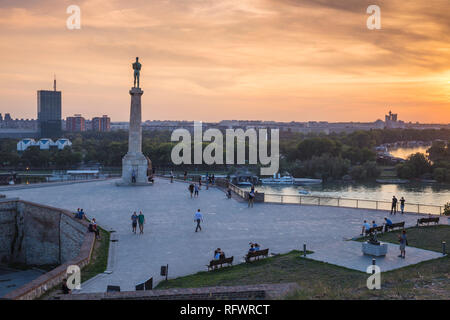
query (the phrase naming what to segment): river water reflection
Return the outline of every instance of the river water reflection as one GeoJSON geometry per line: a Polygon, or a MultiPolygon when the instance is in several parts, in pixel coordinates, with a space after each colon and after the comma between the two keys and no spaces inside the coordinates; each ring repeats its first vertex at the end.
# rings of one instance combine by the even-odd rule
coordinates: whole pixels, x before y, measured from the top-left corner
{"type": "MultiPolygon", "coordinates": [[[[442,206],[446,203],[450,201],[450,185],[410,183],[406,184],[380,184],[375,182],[373,183],[327,183],[315,185],[303,186],[285,185],[287,186],[265,185],[256,186],[257,191],[269,194],[300,195],[299,190],[305,190],[309,191],[309,195],[314,196],[343,198],[362,199],[384,201],[391,201],[393,195],[400,199],[403,195],[407,203],[416,203],[442,206]]],[[[243,189],[249,190],[248,187],[243,189]]]]}

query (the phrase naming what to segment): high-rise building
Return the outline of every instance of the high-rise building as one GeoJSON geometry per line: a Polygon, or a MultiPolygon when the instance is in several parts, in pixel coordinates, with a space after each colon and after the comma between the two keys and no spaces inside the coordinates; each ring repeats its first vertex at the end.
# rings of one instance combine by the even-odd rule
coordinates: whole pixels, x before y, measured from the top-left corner
{"type": "Polygon", "coordinates": [[[61,91],[56,91],[56,80],[54,80],[54,91],[46,90],[41,90],[37,91],[37,104],[38,126],[39,133],[41,137],[51,138],[54,137],[60,137],[62,132],[61,113],[61,91]]]}
{"type": "Polygon", "coordinates": [[[92,130],[94,131],[98,131],[105,132],[110,131],[110,118],[106,115],[101,116],[103,117],[94,117],[92,120],[92,130]]]}
{"type": "Polygon", "coordinates": [[[85,122],[85,118],[80,115],[82,114],[76,114],[72,117],[67,117],[66,120],[66,131],[73,132],[81,132],[86,130],[85,122]]]}

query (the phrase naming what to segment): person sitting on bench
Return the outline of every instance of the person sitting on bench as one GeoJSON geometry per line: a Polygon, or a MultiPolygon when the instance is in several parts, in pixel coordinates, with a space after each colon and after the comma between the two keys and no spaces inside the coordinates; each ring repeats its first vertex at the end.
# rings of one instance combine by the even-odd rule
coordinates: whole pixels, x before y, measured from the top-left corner
{"type": "Polygon", "coordinates": [[[254,244],[250,242],[249,245],[250,243],[250,249],[249,247],[248,253],[251,253],[256,251],[255,248],[254,244]]]}
{"type": "Polygon", "coordinates": [[[94,217],[91,222],[89,224],[88,229],[90,232],[94,232],[96,234],[96,238],[99,239],[100,239],[99,230],[96,223],[96,219],[94,217]]]}
{"type": "Polygon", "coordinates": [[[82,208],[78,213],[78,219],[83,220],[85,215],[84,211],[82,208]]]}
{"type": "Polygon", "coordinates": [[[393,225],[392,221],[386,217],[384,218],[385,222],[385,232],[387,232],[390,226],[391,227],[393,225]]]}
{"type": "Polygon", "coordinates": [[[363,228],[362,226],[362,231],[361,235],[363,235],[367,233],[368,233],[368,232],[371,227],[369,223],[365,220],[364,219],[363,228]]]}
{"type": "Polygon", "coordinates": [[[259,251],[260,249],[260,248],[259,244],[255,243],[254,246],[255,251],[259,251]]]}

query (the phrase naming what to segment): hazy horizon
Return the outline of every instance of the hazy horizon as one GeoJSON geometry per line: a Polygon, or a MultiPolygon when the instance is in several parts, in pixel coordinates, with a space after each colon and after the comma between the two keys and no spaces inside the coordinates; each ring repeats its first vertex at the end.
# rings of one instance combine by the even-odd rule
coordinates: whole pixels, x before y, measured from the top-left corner
{"type": "Polygon", "coordinates": [[[120,0],[83,0],[74,2],[70,0],[0,0],[0,113],[10,113],[15,118],[36,118],[36,91],[52,89],[54,73],[57,79],[57,89],[62,91],[63,118],[81,113],[86,119],[107,114],[113,122],[128,121],[130,97],[128,92],[133,83],[131,64],[138,55],[143,66],[141,76],[143,120],[168,120],[191,119],[214,123],[223,119],[275,121],[373,122],[391,110],[399,115],[399,121],[443,124],[450,123],[450,14],[447,0],[409,1],[391,0],[387,1],[351,0],[340,2],[329,0],[203,0],[178,1],[120,0]],[[373,3],[381,7],[381,30],[368,30],[366,8],[373,3]],[[74,3],[81,8],[81,30],[68,30],[66,8],[74,3]]]}

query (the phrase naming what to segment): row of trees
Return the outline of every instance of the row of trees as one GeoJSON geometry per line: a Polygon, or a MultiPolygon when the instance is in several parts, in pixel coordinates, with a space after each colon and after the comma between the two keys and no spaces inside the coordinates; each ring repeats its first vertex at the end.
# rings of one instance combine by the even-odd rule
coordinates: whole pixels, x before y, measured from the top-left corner
{"type": "MultiPolygon", "coordinates": [[[[372,150],[375,146],[389,142],[413,140],[428,140],[443,139],[450,140],[450,130],[406,130],[397,129],[389,130],[358,131],[348,134],[313,134],[307,135],[296,133],[280,132],[281,171],[285,170],[297,177],[310,177],[326,179],[340,179],[345,176],[358,180],[372,179],[378,176],[380,172],[376,165],[376,153],[372,150]]],[[[70,133],[65,136],[72,141],[72,148],[67,148],[61,151],[55,150],[40,150],[36,148],[30,148],[21,154],[16,151],[17,140],[11,139],[0,139],[0,166],[11,168],[25,166],[36,168],[66,168],[73,167],[81,163],[95,162],[105,167],[121,167],[122,157],[126,154],[128,146],[128,131],[117,131],[104,133],[94,132],[70,133]]],[[[415,155],[403,164],[398,166],[398,175],[405,178],[420,177],[426,175],[431,176],[440,181],[448,181],[450,177],[449,153],[447,143],[436,141],[429,151],[429,158],[422,155],[415,155]]],[[[171,151],[176,142],[170,142],[170,132],[149,132],[143,131],[143,152],[151,158],[154,166],[159,167],[166,167],[173,166],[171,160],[171,151]]],[[[214,169],[230,169],[225,165],[216,165],[214,169]]],[[[195,166],[199,169],[213,169],[208,167],[195,166]]],[[[184,165],[183,170],[189,168],[184,165]]]]}

